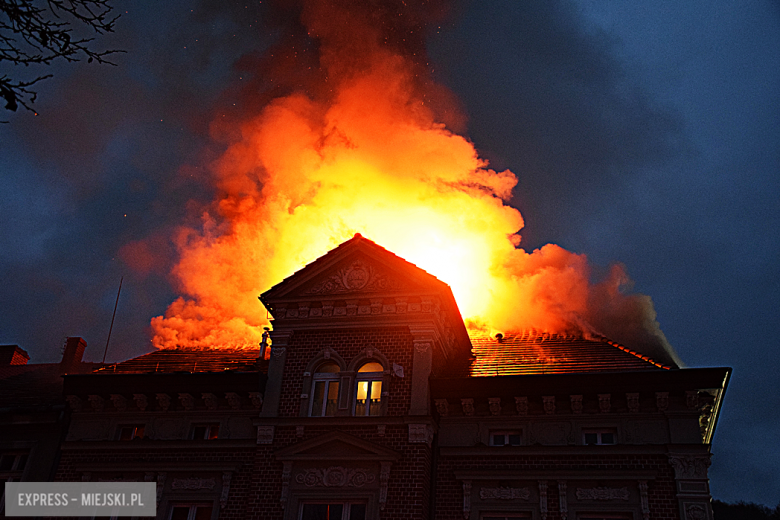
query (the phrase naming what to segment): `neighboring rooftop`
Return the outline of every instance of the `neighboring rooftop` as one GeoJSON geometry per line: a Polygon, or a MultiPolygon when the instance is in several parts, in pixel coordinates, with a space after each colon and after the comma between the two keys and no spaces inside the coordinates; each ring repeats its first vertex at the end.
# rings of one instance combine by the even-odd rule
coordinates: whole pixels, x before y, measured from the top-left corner
{"type": "Polygon", "coordinates": [[[242,371],[263,371],[267,364],[266,360],[258,363],[259,348],[238,349],[234,348],[177,348],[159,350],[132,359],[100,368],[94,373],[162,373],[185,372],[195,373],[206,372],[242,371]]]}
{"type": "Polygon", "coordinates": [[[480,377],[514,375],[552,374],[616,371],[659,370],[672,368],[605,338],[595,338],[589,339],[579,336],[552,334],[532,330],[519,333],[506,333],[501,338],[486,336],[476,336],[471,338],[474,358],[470,370],[471,377],[480,377]]]}

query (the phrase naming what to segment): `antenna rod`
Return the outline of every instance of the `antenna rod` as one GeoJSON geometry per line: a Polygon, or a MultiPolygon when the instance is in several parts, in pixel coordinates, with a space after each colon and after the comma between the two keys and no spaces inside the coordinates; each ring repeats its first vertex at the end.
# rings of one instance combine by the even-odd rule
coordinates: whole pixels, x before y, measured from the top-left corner
{"type": "Polygon", "coordinates": [[[122,285],[123,275],[120,279],[120,282],[116,300],[111,322],[107,340],[103,358],[102,363],[105,363],[108,348],[115,317],[122,285]]]}

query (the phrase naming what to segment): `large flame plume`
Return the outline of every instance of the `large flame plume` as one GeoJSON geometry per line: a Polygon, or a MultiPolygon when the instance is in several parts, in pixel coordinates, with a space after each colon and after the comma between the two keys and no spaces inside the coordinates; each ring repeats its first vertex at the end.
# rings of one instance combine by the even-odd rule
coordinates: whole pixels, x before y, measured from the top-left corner
{"type": "Polygon", "coordinates": [[[442,89],[429,81],[420,45],[424,23],[436,9],[411,7],[405,2],[391,2],[377,10],[376,2],[304,2],[301,21],[317,46],[317,70],[296,75],[320,81],[320,88],[287,89],[228,130],[215,123],[215,135],[230,139],[227,151],[211,168],[219,195],[197,226],[180,228],[176,241],[181,257],[173,272],[183,296],[171,304],[165,315],[152,320],[155,347],[194,346],[256,346],[267,321],[257,295],[358,232],[450,284],[467,324],[484,332],[533,328],[550,332],[607,335],[668,363],[673,355],[657,325],[649,297],[624,293],[629,279],[618,265],[602,280],[592,283],[587,258],[551,244],[530,253],[520,248],[521,213],[507,205],[518,179],[511,171],[495,172],[479,157],[472,143],[442,124],[442,89]]]}

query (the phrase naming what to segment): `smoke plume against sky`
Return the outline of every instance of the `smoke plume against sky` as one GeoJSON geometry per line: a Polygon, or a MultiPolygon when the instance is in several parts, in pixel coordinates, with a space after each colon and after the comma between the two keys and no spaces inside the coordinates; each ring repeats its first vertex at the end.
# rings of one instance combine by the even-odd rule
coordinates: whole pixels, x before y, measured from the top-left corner
{"type": "Polygon", "coordinates": [[[411,226],[430,248],[427,258],[471,248],[463,266],[492,267],[474,287],[453,287],[464,309],[472,302],[497,329],[543,322],[548,329],[589,329],[627,344],[663,345],[656,319],[686,365],[735,367],[716,437],[711,478],[715,498],[778,503],[780,455],[772,442],[780,428],[772,412],[780,399],[768,383],[776,379],[777,343],[772,333],[780,306],[778,172],[780,165],[780,7],[770,1],[623,4],[581,1],[427,3],[418,8],[400,3],[332,2],[357,8],[348,11],[323,3],[163,2],[148,6],[116,2],[122,17],[107,46],[128,50],[115,67],[56,67],[54,79],[41,84],[37,115],[12,113],[0,128],[0,202],[3,208],[0,259],[4,285],[0,294],[2,343],[18,343],[38,362],[57,360],[63,336],[85,336],[89,360],[101,360],[120,276],[125,276],[108,359],[121,360],[170,342],[200,338],[226,342],[265,322],[257,294],[357,231],[444,279],[402,232],[411,226]],[[526,312],[502,315],[506,300],[526,312]],[[225,300],[225,287],[241,297],[225,300]],[[520,296],[535,295],[525,307],[520,296]]]}

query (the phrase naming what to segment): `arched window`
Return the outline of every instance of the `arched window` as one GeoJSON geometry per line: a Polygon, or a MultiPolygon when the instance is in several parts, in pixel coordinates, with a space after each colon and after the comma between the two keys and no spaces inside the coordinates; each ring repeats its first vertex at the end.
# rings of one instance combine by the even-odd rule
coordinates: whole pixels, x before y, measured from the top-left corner
{"type": "Polygon", "coordinates": [[[356,381],[355,416],[372,416],[381,414],[381,405],[382,383],[384,368],[380,363],[374,361],[363,364],[358,371],[356,381]]]}
{"type": "Polygon", "coordinates": [[[313,417],[330,416],[336,415],[337,406],[339,391],[339,375],[340,369],[337,363],[329,362],[319,366],[314,373],[313,377],[311,407],[309,415],[313,417]]]}

